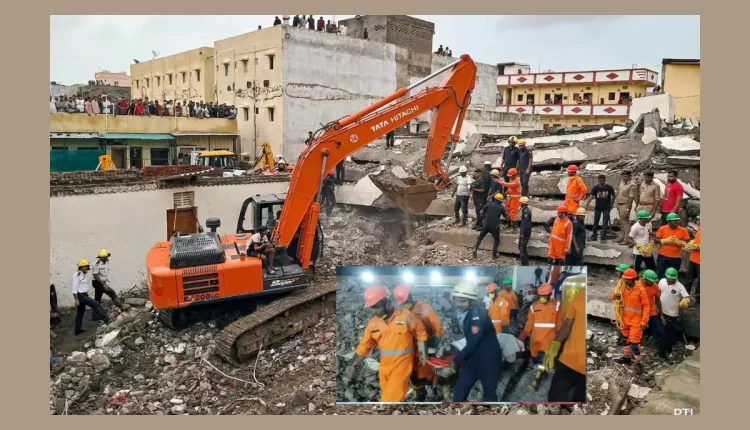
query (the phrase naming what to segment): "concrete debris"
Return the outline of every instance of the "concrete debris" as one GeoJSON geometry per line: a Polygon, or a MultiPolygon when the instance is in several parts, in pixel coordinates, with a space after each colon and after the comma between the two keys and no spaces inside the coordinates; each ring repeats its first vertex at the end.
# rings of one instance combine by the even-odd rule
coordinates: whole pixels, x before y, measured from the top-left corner
{"type": "Polygon", "coordinates": [[[644,399],[648,394],[652,390],[647,387],[642,387],[635,384],[632,384],[629,389],[627,395],[632,398],[638,400],[644,399]]]}
{"type": "Polygon", "coordinates": [[[679,166],[700,167],[700,156],[670,156],[666,158],[670,164],[679,166]]]}
{"type": "Polygon", "coordinates": [[[145,306],[148,301],[147,299],[143,298],[138,298],[134,297],[132,298],[128,298],[124,299],[124,303],[134,306],[145,306]]]}
{"type": "Polygon", "coordinates": [[[684,135],[680,136],[667,136],[659,139],[659,149],[669,155],[681,155],[685,156],[696,155],[700,155],[700,142],[695,140],[695,135],[684,135]]]}
{"type": "Polygon", "coordinates": [[[642,139],[643,143],[647,145],[657,141],[658,136],[657,132],[654,128],[650,127],[647,127],[644,132],[642,139]]]}

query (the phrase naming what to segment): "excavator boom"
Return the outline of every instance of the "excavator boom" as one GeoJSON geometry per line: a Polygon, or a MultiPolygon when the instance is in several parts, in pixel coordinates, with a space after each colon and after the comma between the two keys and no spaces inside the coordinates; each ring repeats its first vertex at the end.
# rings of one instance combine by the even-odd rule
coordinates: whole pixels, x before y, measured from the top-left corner
{"type": "MultiPolygon", "coordinates": [[[[437,194],[437,190],[448,184],[449,178],[442,165],[442,159],[450,138],[457,142],[466,109],[470,102],[476,79],[476,66],[468,55],[463,55],[459,60],[406,88],[402,88],[370,106],[331,124],[300,154],[291,181],[282,213],[273,234],[274,242],[288,247],[299,228],[300,241],[297,251],[297,257],[303,268],[308,269],[320,206],[320,191],[325,175],[348,156],[385,134],[402,126],[418,116],[431,111],[432,115],[424,162],[423,178],[409,178],[402,184],[386,184],[379,182],[380,188],[397,205],[410,213],[423,213],[437,194]],[[415,95],[405,98],[411,90],[447,70],[451,71],[438,86],[425,89],[415,95]]],[[[376,176],[370,178],[378,185],[376,176]]]]}

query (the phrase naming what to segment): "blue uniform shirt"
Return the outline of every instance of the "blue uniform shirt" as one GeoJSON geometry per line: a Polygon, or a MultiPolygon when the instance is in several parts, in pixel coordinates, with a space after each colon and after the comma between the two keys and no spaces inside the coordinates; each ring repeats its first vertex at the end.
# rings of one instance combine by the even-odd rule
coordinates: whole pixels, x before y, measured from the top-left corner
{"type": "Polygon", "coordinates": [[[459,366],[483,367],[488,366],[500,366],[502,361],[499,343],[496,336],[496,332],[486,309],[476,304],[467,311],[463,324],[463,330],[466,340],[466,345],[454,359],[454,362],[459,366]]]}

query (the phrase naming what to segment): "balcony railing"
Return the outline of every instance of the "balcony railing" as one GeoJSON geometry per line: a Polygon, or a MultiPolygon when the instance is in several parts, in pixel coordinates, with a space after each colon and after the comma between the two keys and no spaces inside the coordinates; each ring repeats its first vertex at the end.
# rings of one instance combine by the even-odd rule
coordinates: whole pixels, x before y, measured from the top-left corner
{"type": "Polygon", "coordinates": [[[571,72],[557,72],[526,74],[506,75],[500,75],[497,79],[497,85],[502,87],[513,86],[528,86],[555,85],[560,86],[584,84],[629,83],[644,82],[649,86],[656,86],[658,74],[650,69],[640,68],[636,69],[628,69],[571,72]]]}
{"type": "Polygon", "coordinates": [[[238,127],[236,119],[216,118],[207,118],[203,119],[188,117],[180,117],[134,116],[120,115],[116,116],[99,114],[99,115],[53,113],[49,114],[49,132],[54,133],[174,133],[172,132],[211,134],[237,134],[238,127]]]}
{"type": "Polygon", "coordinates": [[[501,112],[517,113],[522,114],[536,114],[544,116],[605,116],[612,117],[629,116],[630,110],[630,105],[626,104],[595,105],[583,104],[568,105],[552,104],[541,104],[539,105],[509,105],[496,107],[495,110],[501,112]]]}

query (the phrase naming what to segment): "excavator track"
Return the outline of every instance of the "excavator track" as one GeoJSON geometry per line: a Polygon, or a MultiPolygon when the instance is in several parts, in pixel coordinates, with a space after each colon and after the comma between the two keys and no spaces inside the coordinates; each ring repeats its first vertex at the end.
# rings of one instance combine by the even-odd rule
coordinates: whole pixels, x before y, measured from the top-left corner
{"type": "Polygon", "coordinates": [[[322,316],[335,312],[335,303],[331,302],[330,298],[336,291],[335,282],[312,286],[279,299],[236,321],[227,326],[216,338],[216,353],[224,360],[231,364],[238,365],[257,354],[261,347],[267,347],[301,332],[319,321],[322,316]]]}

